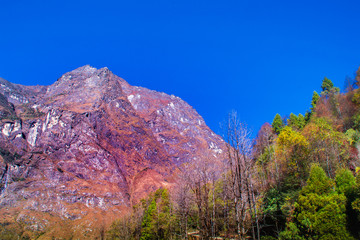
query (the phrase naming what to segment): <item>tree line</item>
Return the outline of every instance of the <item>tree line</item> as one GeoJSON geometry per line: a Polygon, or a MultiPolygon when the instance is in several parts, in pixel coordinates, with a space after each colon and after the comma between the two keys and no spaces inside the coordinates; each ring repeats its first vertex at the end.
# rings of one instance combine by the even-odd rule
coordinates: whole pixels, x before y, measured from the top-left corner
{"type": "Polygon", "coordinates": [[[359,162],[360,120],[360,69],[355,79],[347,80],[346,92],[341,93],[339,88],[335,87],[330,79],[324,78],[321,87],[321,93],[314,92],[309,109],[306,113],[296,115],[292,113],[287,117],[276,114],[272,124],[264,123],[253,141],[248,127],[239,120],[236,113],[231,113],[224,127],[227,146],[226,157],[220,158],[215,154],[205,154],[180,167],[176,186],[170,189],[159,189],[134,207],[127,215],[113,223],[106,236],[110,239],[263,239],[360,239],[360,175],[359,162]]]}

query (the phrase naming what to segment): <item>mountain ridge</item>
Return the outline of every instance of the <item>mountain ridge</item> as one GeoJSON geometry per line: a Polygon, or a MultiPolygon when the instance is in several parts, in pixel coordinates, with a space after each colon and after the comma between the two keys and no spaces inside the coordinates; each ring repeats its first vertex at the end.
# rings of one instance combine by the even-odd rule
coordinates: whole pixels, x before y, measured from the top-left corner
{"type": "Polygon", "coordinates": [[[76,230],[79,236],[84,236],[85,220],[90,216],[96,216],[97,221],[110,221],[149,193],[161,187],[170,188],[175,183],[174,174],[181,165],[195,158],[210,154],[222,159],[225,147],[224,141],[209,129],[200,115],[189,105],[178,97],[140,87],[134,87],[121,78],[115,75],[107,68],[96,69],[86,65],[63,75],[54,84],[47,86],[23,86],[5,82],[0,85],[0,92],[14,109],[14,113],[11,118],[4,115],[0,122],[0,148],[1,152],[0,171],[1,181],[0,214],[14,217],[17,223],[34,219],[28,223],[38,226],[33,230],[40,231],[56,228],[53,221],[78,222],[82,230],[76,230]],[[14,210],[17,214],[8,212],[14,210]],[[105,215],[109,220],[103,220],[105,215]]]}

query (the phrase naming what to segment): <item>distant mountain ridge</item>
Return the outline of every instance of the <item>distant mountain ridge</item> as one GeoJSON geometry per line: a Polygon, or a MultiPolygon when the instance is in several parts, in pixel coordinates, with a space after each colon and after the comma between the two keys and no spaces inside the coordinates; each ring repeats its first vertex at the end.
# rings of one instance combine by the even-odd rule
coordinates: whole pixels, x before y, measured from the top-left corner
{"type": "Polygon", "coordinates": [[[46,232],[46,236],[60,227],[59,222],[67,225],[72,236],[84,236],[92,229],[89,225],[99,221],[106,225],[138,200],[160,187],[170,187],[174,182],[173,176],[179,166],[195,158],[210,154],[219,158],[223,157],[225,146],[224,141],[209,129],[200,115],[188,104],[177,97],[139,87],[132,86],[106,68],[97,69],[86,65],[65,74],[50,86],[23,86],[0,79],[0,151],[1,155],[0,162],[0,216],[4,216],[3,224],[23,223],[33,231],[46,232]],[[72,228],[73,223],[79,226],[76,230],[72,228]]]}

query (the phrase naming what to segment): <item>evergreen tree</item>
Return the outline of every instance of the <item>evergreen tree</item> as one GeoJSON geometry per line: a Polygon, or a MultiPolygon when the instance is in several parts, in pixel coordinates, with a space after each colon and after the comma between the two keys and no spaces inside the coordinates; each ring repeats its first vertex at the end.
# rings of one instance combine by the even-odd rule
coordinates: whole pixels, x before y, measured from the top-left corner
{"type": "Polygon", "coordinates": [[[321,87],[323,92],[325,93],[325,95],[330,92],[330,91],[334,86],[331,80],[326,77],[323,80],[321,87]]]}
{"type": "Polygon", "coordinates": [[[157,220],[157,227],[158,225],[157,234],[158,238],[156,239],[169,239],[170,237],[170,230],[172,222],[172,217],[170,213],[170,203],[169,194],[167,190],[165,189],[161,189],[161,197],[158,205],[157,208],[158,215],[157,220]]]}
{"type": "Polygon", "coordinates": [[[334,183],[331,179],[327,177],[324,171],[321,167],[314,165],[311,169],[307,185],[302,188],[298,199],[295,204],[295,208],[293,216],[293,221],[287,224],[287,230],[281,233],[281,239],[353,239],[348,232],[346,228],[346,197],[342,194],[338,194],[334,189],[334,183]]]}
{"type": "Polygon", "coordinates": [[[313,93],[311,105],[311,112],[312,114],[315,110],[316,105],[318,102],[320,98],[319,94],[315,91],[313,93]]]}
{"type": "Polygon", "coordinates": [[[145,212],[142,223],[141,240],[153,240],[151,239],[161,240],[170,239],[171,231],[172,217],[170,213],[170,200],[168,190],[159,188],[154,194],[151,202],[145,212]]]}
{"type": "Polygon", "coordinates": [[[340,194],[344,194],[346,195],[355,190],[356,183],[356,179],[350,170],[346,169],[341,169],[337,172],[335,180],[336,184],[336,191],[340,194]]]}
{"type": "Polygon", "coordinates": [[[306,125],[306,121],[304,116],[300,113],[298,116],[298,128],[301,129],[306,125]]]}
{"type": "Polygon", "coordinates": [[[325,96],[329,97],[329,95],[333,97],[334,97],[334,95],[338,93],[341,90],[337,87],[334,87],[334,86],[331,80],[325,77],[323,81],[321,86],[322,90],[323,90],[321,94],[325,96]]]}
{"type": "Polygon", "coordinates": [[[287,121],[287,125],[294,128],[294,127],[297,128],[298,128],[298,118],[295,114],[291,113],[289,119],[287,121]]]}
{"type": "Polygon", "coordinates": [[[312,111],[311,113],[308,109],[305,114],[305,118],[304,116],[306,124],[308,122],[309,122],[311,115],[312,111]]]}
{"type": "Polygon", "coordinates": [[[280,115],[278,114],[276,114],[272,123],[272,128],[275,133],[279,134],[284,125],[283,121],[280,115]]]}
{"type": "Polygon", "coordinates": [[[155,199],[153,199],[148,207],[148,208],[145,213],[142,224],[141,226],[142,226],[141,236],[140,240],[151,240],[156,239],[155,230],[155,224],[154,219],[156,212],[156,203],[155,199]]]}

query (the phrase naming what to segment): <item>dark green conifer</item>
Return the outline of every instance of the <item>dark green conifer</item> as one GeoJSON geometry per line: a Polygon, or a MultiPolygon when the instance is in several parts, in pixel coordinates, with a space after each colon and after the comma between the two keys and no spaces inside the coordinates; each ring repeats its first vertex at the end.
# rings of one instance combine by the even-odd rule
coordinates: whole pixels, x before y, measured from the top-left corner
{"type": "Polygon", "coordinates": [[[320,98],[319,94],[315,91],[313,93],[311,105],[311,113],[313,113],[315,109],[316,105],[318,102],[320,98]]]}
{"type": "Polygon", "coordinates": [[[284,125],[283,121],[280,115],[278,114],[276,114],[272,123],[272,128],[274,132],[278,134],[278,132],[279,134],[284,125]]]}
{"type": "Polygon", "coordinates": [[[155,230],[155,222],[154,220],[156,212],[156,203],[155,199],[153,199],[145,213],[141,227],[142,227],[141,236],[140,240],[149,240],[156,239],[155,230]]]}
{"type": "Polygon", "coordinates": [[[330,92],[330,91],[334,86],[331,80],[326,77],[323,80],[321,87],[323,92],[326,94],[329,92],[330,92]]]}
{"type": "Polygon", "coordinates": [[[298,116],[298,128],[301,129],[306,125],[306,121],[304,116],[300,113],[298,116]]]}
{"type": "Polygon", "coordinates": [[[298,128],[298,118],[295,114],[291,113],[289,119],[287,120],[287,124],[288,126],[298,128]]]}

